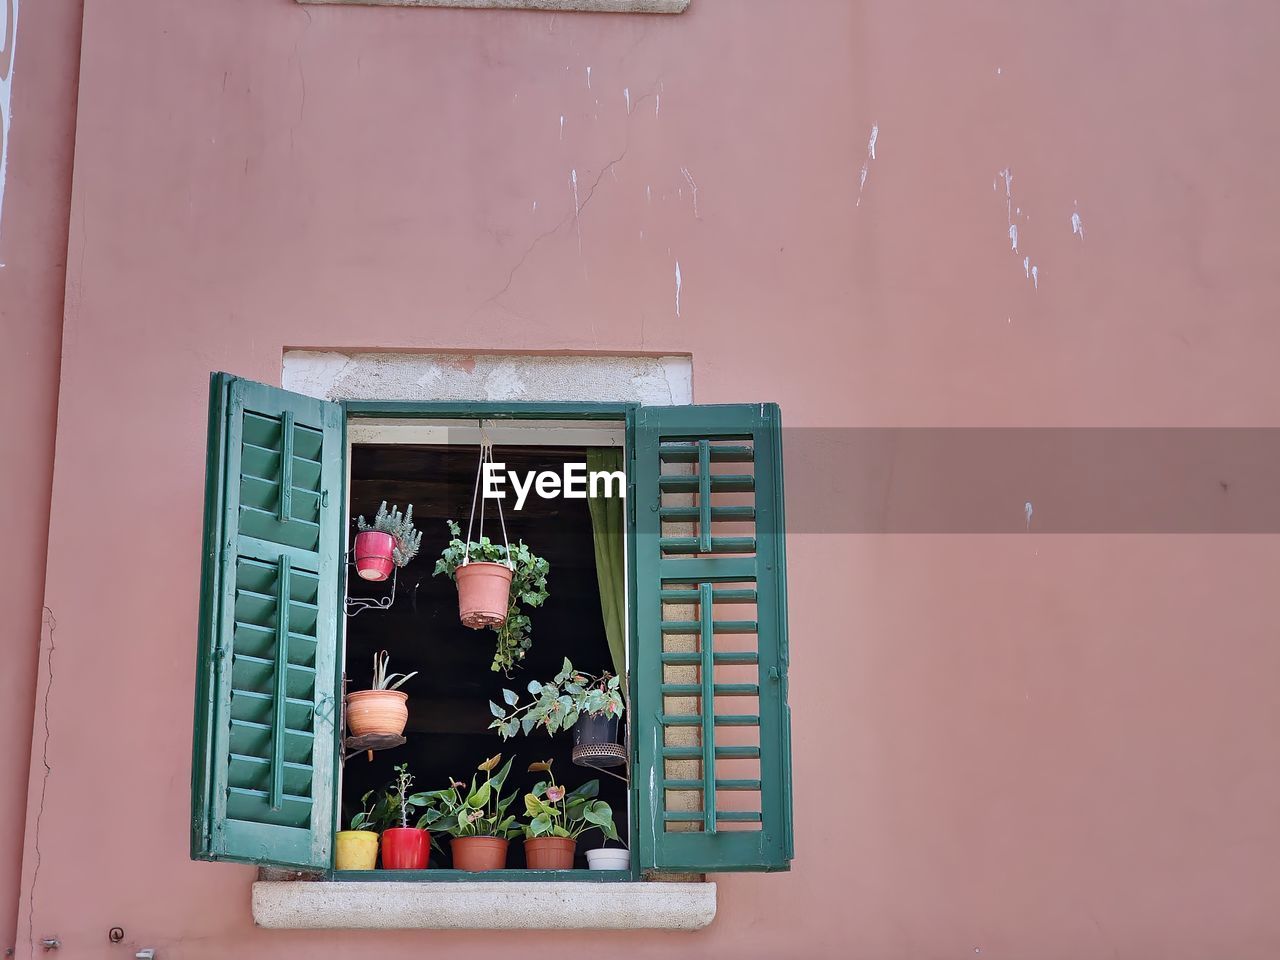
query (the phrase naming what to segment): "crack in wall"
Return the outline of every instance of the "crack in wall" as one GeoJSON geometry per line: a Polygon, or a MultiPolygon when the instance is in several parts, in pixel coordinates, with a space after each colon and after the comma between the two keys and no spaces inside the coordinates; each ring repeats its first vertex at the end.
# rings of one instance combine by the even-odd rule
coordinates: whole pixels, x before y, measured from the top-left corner
{"type": "Polygon", "coordinates": [[[593,197],[604,176],[625,158],[629,148],[629,135],[622,151],[616,158],[607,162],[600,170],[592,185],[576,208],[574,214],[567,214],[553,227],[537,236],[527,248],[516,264],[512,267],[504,284],[501,289],[481,303],[471,315],[473,317],[486,305],[497,302],[510,289],[516,274],[536,248],[546,239],[561,231],[571,220],[578,221],[593,197]]]}
{"type": "Polygon", "coordinates": [[[31,882],[28,893],[28,936],[29,956],[34,956],[35,946],[34,929],[35,893],[42,860],[40,846],[40,833],[49,779],[52,769],[49,759],[49,743],[51,736],[49,704],[53,682],[53,657],[55,649],[56,618],[46,604],[43,608],[43,625],[48,631],[47,677],[42,706],[44,729],[41,760],[44,769],[39,802],[34,823],[33,836],[34,863],[31,882]]]}

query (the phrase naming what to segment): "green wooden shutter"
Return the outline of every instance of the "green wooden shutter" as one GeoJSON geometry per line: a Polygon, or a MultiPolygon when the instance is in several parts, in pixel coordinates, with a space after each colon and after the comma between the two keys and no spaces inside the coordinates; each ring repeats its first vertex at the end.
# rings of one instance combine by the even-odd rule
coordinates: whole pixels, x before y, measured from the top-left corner
{"type": "Polygon", "coordinates": [[[638,408],[633,429],[634,591],[633,694],[632,733],[638,759],[634,775],[639,863],[644,871],[788,870],[792,845],[784,532],[780,414],[775,404],[638,408]]]}
{"type": "Polygon", "coordinates": [[[192,780],[192,858],[328,868],[332,841],[337,709],[337,616],[342,569],[341,512],[345,472],[342,413],[337,405],[221,374],[214,374],[211,391],[192,780]]]}

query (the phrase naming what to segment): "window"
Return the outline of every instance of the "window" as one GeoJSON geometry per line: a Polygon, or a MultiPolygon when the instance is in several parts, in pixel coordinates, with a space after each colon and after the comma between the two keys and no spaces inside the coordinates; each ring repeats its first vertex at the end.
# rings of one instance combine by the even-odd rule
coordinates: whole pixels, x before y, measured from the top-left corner
{"type": "MultiPolygon", "coordinates": [[[[192,857],[331,872],[342,776],[341,711],[345,624],[347,491],[369,466],[348,453],[347,433],[376,420],[609,420],[621,426],[628,486],[626,510],[630,756],[629,836],[633,874],[787,869],[792,855],[780,414],[773,405],[647,407],[631,404],[330,403],[220,373],[212,377],[192,786],[192,857]]],[[[427,526],[420,565],[432,564],[437,532],[427,526]]],[[[535,644],[553,644],[534,613],[535,644]]]]}

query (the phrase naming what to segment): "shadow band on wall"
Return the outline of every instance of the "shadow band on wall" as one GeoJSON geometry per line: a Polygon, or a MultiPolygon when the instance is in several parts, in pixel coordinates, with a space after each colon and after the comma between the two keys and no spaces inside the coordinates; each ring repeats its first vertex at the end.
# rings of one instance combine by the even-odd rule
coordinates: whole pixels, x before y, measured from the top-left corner
{"type": "Polygon", "coordinates": [[[792,534],[833,533],[1077,533],[1265,534],[1280,532],[1280,428],[904,428],[900,429],[784,428],[783,445],[787,462],[787,531],[792,534]]]}

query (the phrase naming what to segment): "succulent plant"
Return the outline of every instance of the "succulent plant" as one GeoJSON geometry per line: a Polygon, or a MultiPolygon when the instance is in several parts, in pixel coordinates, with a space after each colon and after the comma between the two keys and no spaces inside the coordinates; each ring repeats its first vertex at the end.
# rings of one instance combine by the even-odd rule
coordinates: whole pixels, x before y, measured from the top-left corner
{"type": "Polygon", "coordinates": [[[413,505],[409,503],[403,515],[396,504],[388,511],[385,499],[380,505],[372,523],[367,522],[362,514],[357,521],[358,532],[380,532],[390,534],[394,539],[396,544],[393,548],[393,562],[399,567],[403,567],[417,555],[421,543],[422,533],[414,528],[413,519],[413,505]]]}

